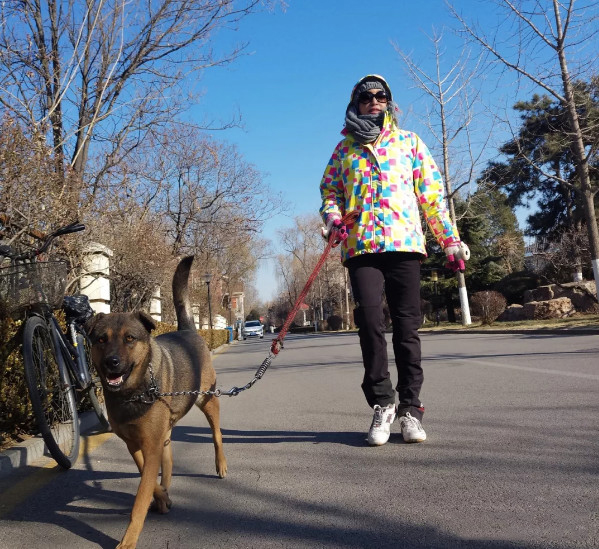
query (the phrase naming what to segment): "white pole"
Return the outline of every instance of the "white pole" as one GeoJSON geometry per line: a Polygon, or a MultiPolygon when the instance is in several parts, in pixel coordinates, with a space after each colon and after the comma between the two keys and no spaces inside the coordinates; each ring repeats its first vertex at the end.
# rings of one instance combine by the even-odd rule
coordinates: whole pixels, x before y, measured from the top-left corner
{"type": "MultiPolygon", "coordinates": [[[[462,314],[462,325],[466,326],[471,324],[471,319],[469,305],[466,288],[465,286],[459,286],[459,294],[461,306],[462,314]]],[[[458,273],[463,277],[463,273],[458,273]]]]}

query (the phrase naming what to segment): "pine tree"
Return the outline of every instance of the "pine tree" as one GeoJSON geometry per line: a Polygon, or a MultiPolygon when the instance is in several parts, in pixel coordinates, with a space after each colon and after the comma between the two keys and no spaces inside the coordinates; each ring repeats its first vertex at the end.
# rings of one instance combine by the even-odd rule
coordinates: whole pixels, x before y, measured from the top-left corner
{"type": "MultiPolygon", "coordinates": [[[[527,218],[528,234],[546,237],[551,240],[560,237],[564,230],[578,230],[585,225],[584,211],[580,193],[576,192],[577,175],[574,157],[568,135],[568,124],[566,107],[552,97],[535,95],[531,100],[516,103],[514,109],[521,113],[522,123],[517,136],[503,145],[499,150],[508,159],[503,162],[490,162],[481,179],[487,184],[493,184],[505,191],[511,206],[530,206],[531,201],[536,200],[538,209],[527,218]]],[[[593,187],[599,190],[599,158],[596,151],[599,146],[599,77],[594,77],[589,83],[577,82],[574,87],[585,146],[591,153],[589,159],[589,172],[593,187]]]]}

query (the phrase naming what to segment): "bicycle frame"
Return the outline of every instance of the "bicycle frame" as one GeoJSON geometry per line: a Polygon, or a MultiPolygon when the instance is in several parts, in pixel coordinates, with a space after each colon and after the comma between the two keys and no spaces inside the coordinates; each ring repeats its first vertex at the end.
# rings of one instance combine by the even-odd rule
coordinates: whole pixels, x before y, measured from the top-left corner
{"type": "MultiPolygon", "coordinates": [[[[61,329],[55,316],[51,313],[46,313],[44,316],[47,323],[51,330],[52,339],[56,354],[57,360],[61,362],[62,367],[69,373],[76,390],[85,390],[92,384],[91,376],[86,361],[83,350],[79,346],[72,343],[61,329]]],[[[77,343],[75,328],[72,322],[66,328],[71,331],[71,336],[75,344],[77,343]]]]}
{"type": "Polygon", "coordinates": [[[37,425],[50,453],[61,467],[68,470],[77,460],[80,441],[78,405],[79,400],[89,402],[104,429],[109,429],[99,378],[92,377],[93,371],[88,356],[89,349],[87,335],[75,318],[67,317],[67,327],[64,333],[53,311],[60,307],[64,308],[67,277],[67,265],[64,260],[52,261],[48,260],[38,261],[40,254],[44,253],[56,237],[86,229],[83,224],[72,223],[46,236],[40,248],[22,253],[16,253],[8,246],[0,246],[0,257],[7,257],[10,261],[9,270],[0,271],[2,313],[22,320],[22,350],[25,379],[37,425]]]}

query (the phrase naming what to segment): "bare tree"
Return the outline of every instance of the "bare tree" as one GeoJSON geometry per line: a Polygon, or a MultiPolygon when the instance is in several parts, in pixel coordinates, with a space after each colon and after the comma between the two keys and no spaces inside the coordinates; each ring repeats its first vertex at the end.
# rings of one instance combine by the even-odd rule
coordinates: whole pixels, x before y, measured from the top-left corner
{"type": "MultiPolygon", "coordinates": [[[[322,222],[318,214],[307,218],[303,216],[295,219],[295,225],[292,229],[280,230],[278,235],[286,254],[277,257],[277,269],[282,293],[286,296],[288,307],[293,306],[304,288],[322,256],[326,242],[320,237],[320,229],[322,222]]],[[[335,249],[327,258],[320,269],[316,274],[309,291],[306,302],[310,304],[314,312],[314,320],[324,321],[329,315],[336,314],[343,317],[347,317],[346,310],[349,306],[347,292],[347,281],[345,275],[345,268],[340,261],[338,253],[335,249]]],[[[349,326],[349,320],[345,323],[349,326]]]]}
{"type": "Polygon", "coordinates": [[[538,236],[533,243],[528,246],[530,255],[535,260],[530,262],[533,270],[547,279],[560,282],[566,282],[573,279],[578,282],[582,280],[583,272],[572,272],[573,265],[571,260],[572,256],[579,257],[589,254],[588,232],[576,227],[570,227],[561,231],[557,238],[550,240],[538,236]]]}
{"type": "MultiPolygon", "coordinates": [[[[599,188],[591,179],[589,173],[589,161],[596,153],[594,146],[588,144],[580,123],[578,109],[584,107],[577,104],[574,92],[574,83],[588,69],[596,66],[597,56],[599,5],[596,1],[578,0],[543,2],[539,0],[496,0],[504,15],[497,19],[513,26],[507,34],[503,25],[497,28],[494,37],[468,21],[452,5],[448,4],[452,14],[461,24],[464,31],[502,66],[534,86],[542,89],[561,103],[567,112],[569,127],[568,137],[575,158],[577,181],[573,183],[554,174],[542,174],[554,178],[578,194],[583,205],[589,242],[592,267],[596,286],[599,287],[599,233],[594,202],[599,188]]],[[[531,165],[536,167],[534,159],[527,158],[531,165]]]]}
{"type": "MultiPolygon", "coordinates": [[[[429,39],[433,46],[435,69],[434,73],[430,74],[422,68],[422,64],[415,60],[412,55],[405,52],[395,43],[394,48],[404,63],[409,76],[415,84],[433,103],[425,123],[442,151],[442,169],[447,199],[452,220],[457,225],[454,197],[459,190],[471,184],[490,134],[490,131],[475,152],[471,132],[471,125],[475,117],[475,104],[478,100],[479,93],[473,83],[479,74],[482,56],[471,60],[468,50],[463,49],[459,58],[455,60],[445,61],[445,50],[443,46],[443,34],[434,30],[429,39]],[[461,158],[467,158],[457,169],[449,160],[461,158]],[[459,149],[465,147],[465,155],[456,150],[459,143],[459,149]]],[[[458,271],[457,275],[463,325],[470,325],[471,321],[464,273],[458,271]]]]}
{"type": "MultiPolygon", "coordinates": [[[[168,236],[174,255],[185,253],[197,253],[206,258],[217,255],[226,247],[235,247],[236,243],[255,240],[261,231],[264,222],[281,210],[282,198],[264,183],[262,174],[239,153],[235,146],[209,138],[196,128],[172,126],[168,135],[150,138],[131,153],[129,161],[111,170],[95,199],[106,196],[106,200],[115,200],[115,196],[124,199],[135,197],[145,215],[153,212],[164,216],[168,236]]],[[[263,255],[257,247],[256,260],[263,255]]]]}
{"type": "Polygon", "coordinates": [[[155,132],[185,108],[190,98],[183,84],[203,69],[231,62],[245,49],[243,44],[222,55],[215,55],[211,41],[218,28],[234,26],[244,17],[259,7],[260,0],[160,0],[153,2],[138,0],[23,0],[0,3],[0,104],[17,119],[40,136],[47,137],[56,154],[57,171],[63,172],[63,159],[81,182],[85,174],[93,143],[103,150],[103,164],[94,176],[88,176],[92,183],[106,168],[119,162],[142,141],[148,132],[155,132]]]}
{"type": "MultiPolygon", "coordinates": [[[[314,215],[308,218],[297,217],[293,229],[279,230],[279,238],[283,248],[288,253],[287,260],[285,257],[279,258],[279,272],[285,283],[290,305],[294,304],[305,286],[315,266],[322,251],[322,240],[319,233],[321,223],[319,216],[314,215]]],[[[309,290],[309,300],[314,308],[319,308],[322,301],[322,285],[317,282],[309,290]]],[[[318,273],[319,278],[322,273],[318,273]]]]}
{"type": "MultiPolygon", "coordinates": [[[[131,153],[129,161],[110,170],[101,189],[93,199],[99,209],[95,214],[101,227],[95,227],[98,238],[111,242],[120,250],[119,239],[128,238],[128,230],[123,230],[123,222],[147,225],[152,231],[147,240],[157,248],[168,248],[169,255],[194,254],[203,271],[212,274],[215,303],[219,303],[218,286],[222,276],[226,274],[229,286],[242,287],[248,296],[259,259],[270,254],[269,245],[259,238],[264,220],[279,209],[280,199],[263,183],[261,174],[240,155],[234,147],[203,136],[196,129],[176,127],[162,140],[150,139],[131,153]]],[[[153,253],[144,252],[144,242],[137,242],[131,256],[139,259],[140,273],[151,273],[152,269],[143,262],[153,253]]],[[[199,283],[197,299],[200,304],[205,302],[204,285],[199,283]]],[[[153,277],[147,276],[148,285],[153,277]]]]}
{"type": "Polygon", "coordinates": [[[27,135],[17,121],[6,116],[0,123],[0,211],[11,218],[20,225],[29,229],[33,228],[39,231],[48,232],[69,220],[77,220],[78,206],[77,201],[72,201],[68,189],[70,180],[57,176],[54,169],[54,157],[51,149],[44,142],[27,135]]]}

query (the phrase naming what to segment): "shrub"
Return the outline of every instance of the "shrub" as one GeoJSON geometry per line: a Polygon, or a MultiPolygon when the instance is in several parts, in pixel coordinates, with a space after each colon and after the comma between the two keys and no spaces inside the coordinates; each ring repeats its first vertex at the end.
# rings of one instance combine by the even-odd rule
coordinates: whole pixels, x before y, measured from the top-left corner
{"type": "Polygon", "coordinates": [[[299,326],[295,325],[289,328],[289,333],[300,334],[307,333],[311,333],[315,331],[314,326],[299,326]]]}
{"type": "Polygon", "coordinates": [[[229,342],[229,331],[225,329],[226,330],[215,329],[211,330],[207,329],[203,329],[198,331],[199,335],[205,340],[210,350],[213,350],[229,342]]]}
{"type": "Polygon", "coordinates": [[[480,318],[483,324],[490,325],[493,323],[506,308],[506,300],[501,293],[494,291],[482,291],[476,293],[471,296],[470,303],[473,314],[474,314],[480,318]]]}
{"type": "Polygon", "coordinates": [[[517,303],[518,304],[523,304],[523,297],[525,292],[536,288],[543,283],[543,279],[538,275],[528,271],[519,271],[506,276],[494,285],[494,289],[504,295],[509,304],[517,303]]]}
{"type": "MultiPolygon", "coordinates": [[[[204,339],[210,350],[213,350],[229,342],[229,331],[225,329],[226,330],[215,329],[211,330],[207,329],[198,330],[198,334],[204,339]]],[[[156,322],[157,326],[156,329],[151,332],[154,337],[177,330],[177,325],[164,322],[156,322]]]]}
{"type": "Polygon", "coordinates": [[[15,322],[9,319],[0,319],[0,336],[2,343],[0,347],[0,447],[6,441],[21,433],[35,433],[35,419],[33,415],[24,376],[24,371],[21,352],[19,327],[21,322],[15,322]]]}
{"type": "Polygon", "coordinates": [[[328,317],[327,322],[329,330],[336,331],[340,330],[342,327],[343,322],[341,316],[337,315],[332,315],[328,317]]]}

